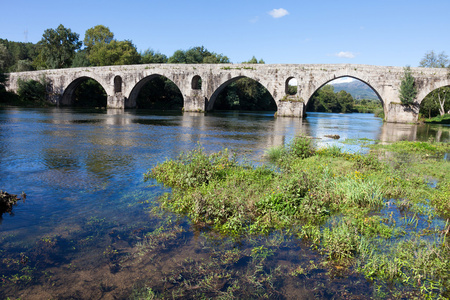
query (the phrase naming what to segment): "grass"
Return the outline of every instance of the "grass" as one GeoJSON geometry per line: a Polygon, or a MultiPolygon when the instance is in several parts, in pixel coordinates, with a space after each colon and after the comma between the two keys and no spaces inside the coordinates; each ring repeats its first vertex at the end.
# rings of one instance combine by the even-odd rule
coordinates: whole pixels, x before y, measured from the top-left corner
{"type": "MultiPolygon", "coordinates": [[[[342,152],[338,147],[315,149],[310,138],[299,136],[286,146],[269,149],[265,154],[270,162],[265,166],[254,167],[237,163],[236,157],[227,150],[207,155],[200,146],[192,151],[158,165],[144,175],[147,180],[154,179],[173,189],[160,198],[160,208],[186,216],[197,226],[210,229],[238,241],[242,241],[258,235],[269,235],[276,231],[281,231],[293,233],[321,255],[325,262],[355,270],[373,282],[376,297],[406,295],[431,299],[450,296],[450,250],[446,220],[450,217],[450,162],[441,159],[442,155],[450,150],[450,146],[444,143],[412,142],[400,142],[384,145],[376,144],[370,145],[371,153],[366,155],[342,152]]],[[[261,248],[252,250],[251,256],[262,260],[273,254],[270,249],[261,248]]],[[[293,273],[302,273],[303,267],[293,273]]]]}
{"type": "Polygon", "coordinates": [[[425,123],[440,124],[450,124],[450,114],[445,114],[441,116],[440,115],[432,118],[430,119],[425,119],[424,121],[425,123]]]}

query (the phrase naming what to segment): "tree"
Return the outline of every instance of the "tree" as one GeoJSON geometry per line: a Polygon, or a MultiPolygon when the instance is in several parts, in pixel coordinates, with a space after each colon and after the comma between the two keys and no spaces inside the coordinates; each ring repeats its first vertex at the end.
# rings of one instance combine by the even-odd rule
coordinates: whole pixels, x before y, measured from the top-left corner
{"type": "Polygon", "coordinates": [[[167,63],[168,59],[166,55],[162,54],[151,49],[147,49],[144,53],[141,53],[141,62],[144,64],[150,64],[163,63],[167,63]]]}
{"type": "Polygon", "coordinates": [[[109,28],[103,25],[98,25],[94,27],[87,30],[86,30],[85,34],[84,43],[87,48],[88,53],[91,50],[94,45],[101,44],[108,44],[113,40],[114,36],[114,35],[110,30],[109,28]]]}
{"type": "Polygon", "coordinates": [[[208,51],[204,46],[199,47],[193,47],[186,51],[180,50],[175,51],[173,55],[169,58],[168,63],[181,63],[192,64],[209,63],[213,64],[218,63],[230,63],[229,58],[223,55],[208,51]]]}
{"type": "Polygon", "coordinates": [[[55,29],[46,29],[39,44],[41,47],[41,54],[47,68],[63,68],[71,66],[73,57],[75,56],[75,51],[81,48],[82,42],[77,39],[79,39],[79,35],[66,28],[61,24],[55,29]]]}
{"type": "Polygon", "coordinates": [[[421,60],[419,65],[420,67],[435,68],[443,68],[449,66],[449,62],[448,57],[444,52],[438,53],[440,54],[435,54],[433,50],[431,51],[426,53],[422,60],[421,60]]]}
{"type": "Polygon", "coordinates": [[[404,68],[404,77],[401,82],[399,96],[400,100],[403,105],[412,105],[414,102],[415,98],[417,94],[417,90],[415,86],[415,81],[410,68],[409,66],[408,66],[404,68]]]}
{"type": "Polygon", "coordinates": [[[91,64],[95,66],[120,65],[138,64],[140,61],[140,56],[132,42],[127,40],[121,41],[112,40],[110,43],[98,43],[94,45],[91,49],[89,53],[88,58],[91,64]]]}
{"type": "Polygon", "coordinates": [[[76,53],[74,58],[72,62],[72,68],[83,67],[87,67],[91,66],[91,64],[88,58],[88,54],[86,49],[82,49],[84,50],[80,50],[76,53]]]}
{"type": "MultiPolygon", "coordinates": [[[[425,97],[421,104],[420,112],[424,115],[427,114],[429,118],[436,116],[438,111],[441,116],[446,113],[450,113],[450,105],[446,104],[447,100],[450,96],[450,87],[442,87],[433,91],[425,97]]],[[[443,52],[437,55],[433,51],[429,51],[431,52],[426,53],[420,64],[421,67],[436,68],[443,68],[447,67],[450,75],[450,66],[448,56],[443,52]]]]}

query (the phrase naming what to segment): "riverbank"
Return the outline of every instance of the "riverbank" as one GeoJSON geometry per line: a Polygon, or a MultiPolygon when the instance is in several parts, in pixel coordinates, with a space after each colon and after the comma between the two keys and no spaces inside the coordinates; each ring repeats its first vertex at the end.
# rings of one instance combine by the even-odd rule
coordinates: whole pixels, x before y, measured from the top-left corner
{"type": "Polygon", "coordinates": [[[424,120],[425,123],[436,124],[450,124],[450,114],[446,114],[442,116],[437,116],[433,118],[427,119],[424,120]]]}
{"type": "MultiPolygon", "coordinates": [[[[160,209],[188,217],[197,228],[230,237],[233,241],[242,241],[257,236],[268,236],[280,231],[306,244],[321,256],[320,267],[331,274],[347,272],[347,276],[363,275],[373,286],[373,297],[449,297],[450,279],[450,248],[448,240],[450,209],[450,173],[450,162],[441,159],[445,153],[450,152],[450,145],[445,143],[401,142],[385,145],[375,144],[368,155],[346,153],[335,147],[316,149],[309,138],[299,136],[290,145],[270,149],[267,154],[272,163],[257,167],[241,163],[227,150],[207,155],[201,147],[158,165],[145,175],[146,179],[155,179],[173,190],[160,198],[160,209]]],[[[179,285],[173,286],[193,297],[210,293],[205,285],[195,291],[185,290],[179,285]]],[[[266,246],[254,247],[253,252],[264,257],[273,255],[274,248],[266,246]]],[[[292,276],[306,276],[315,269],[300,263],[292,276]]],[[[155,290],[153,295],[164,296],[168,291],[155,290]]],[[[266,276],[280,276],[275,272],[265,271],[266,276]]],[[[223,295],[238,296],[231,291],[224,290],[223,295]]]]}

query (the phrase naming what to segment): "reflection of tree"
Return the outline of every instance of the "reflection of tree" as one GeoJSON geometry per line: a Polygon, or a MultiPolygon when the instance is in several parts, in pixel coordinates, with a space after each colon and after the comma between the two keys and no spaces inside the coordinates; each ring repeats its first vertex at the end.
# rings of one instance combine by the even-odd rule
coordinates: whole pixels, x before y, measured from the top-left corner
{"type": "Polygon", "coordinates": [[[384,142],[392,142],[404,140],[413,141],[428,141],[429,139],[433,139],[437,142],[450,142],[450,128],[438,125],[426,124],[421,125],[409,124],[383,123],[382,127],[380,132],[379,139],[384,142]]]}

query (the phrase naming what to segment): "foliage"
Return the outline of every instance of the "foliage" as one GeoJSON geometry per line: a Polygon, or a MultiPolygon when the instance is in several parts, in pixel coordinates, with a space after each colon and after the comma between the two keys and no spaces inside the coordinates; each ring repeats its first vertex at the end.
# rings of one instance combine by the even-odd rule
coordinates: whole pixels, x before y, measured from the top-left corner
{"type": "Polygon", "coordinates": [[[446,113],[450,113],[450,101],[448,101],[450,97],[450,87],[442,87],[434,90],[425,97],[422,101],[420,105],[420,114],[424,117],[431,118],[439,115],[443,116],[446,113]]]}
{"type": "Polygon", "coordinates": [[[209,51],[203,46],[200,47],[194,47],[189,49],[185,51],[183,50],[179,50],[175,51],[173,55],[168,59],[168,63],[180,63],[189,64],[210,63],[215,63],[213,64],[222,63],[230,63],[229,58],[221,54],[217,54],[209,51]]]}
{"type": "Polygon", "coordinates": [[[312,111],[325,112],[335,112],[344,113],[353,111],[353,106],[354,100],[352,96],[348,93],[346,91],[342,90],[337,93],[334,92],[334,87],[331,85],[326,85],[314,93],[308,105],[312,111]]]}
{"type": "Polygon", "coordinates": [[[161,110],[180,110],[183,106],[183,98],[181,93],[177,86],[173,82],[167,78],[163,76],[157,76],[145,84],[140,90],[136,103],[139,108],[161,110]]]}
{"type": "Polygon", "coordinates": [[[107,107],[107,97],[106,93],[100,84],[96,81],[92,79],[87,79],[81,83],[79,87],[75,91],[74,96],[74,100],[72,105],[76,107],[107,107]]]}
{"type": "Polygon", "coordinates": [[[85,33],[84,44],[87,48],[87,51],[90,52],[95,45],[100,44],[109,44],[113,39],[114,35],[110,30],[109,28],[103,25],[98,25],[94,27],[87,29],[85,33]]]}
{"type": "Polygon", "coordinates": [[[66,28],[61,24],[55,29],[46,29],[39,44],[41,48],[40,54],[44,63],[45,63],[46,67],[55,69],[60,68],[66,68],[71,66],[76,50],[81,49],[82,42],[78,40],[79,38],[79,34],[72,32],[70,29],[66,28]]]}
{"type": "Polygon", "coordinates": [[[415,98],[417,94],[417,90],[415,86],[415,81],[410,68],[409,66],[408,66],[404,68],[404,77],[401,82],[400,88],[399,95],[400,100],[403,105],[412,105],[414,102],[415,98]]]}
{"type": "Polygon", "coordinates": [[[86,49],[84,49],[76,52],[75,56],[72,63],[72,68],[85,67],[91,66],[91,64],[88,58],[88,54],[86,49]]]}
{"type": "Polygon", "coordinates": [[[265,64],[264,60],[262,58],[258,61],[256,57],[254,55],[249,61],[241,62],[244,64],[265,64]]]}
{"type": "Polygon", "coordinates": [[[448,55],[445,54],[445,52],[440,52],[442,53],[436,54],[433,50],[426,53],[423,58],[420,62],[419,67],[434,68],[444,68],[448,66],[450,66],[449,64],[448,55]]]}
{"type": "Polygon", "coordinates": [[[0,70],[7,72],[14,72],[24,70],[23,66],[24,62],[32,66],[26,68],[32,70],[36,67],[35,59],[36,60],[39,53],[39,46],[35,44],[29,43],[14,42],[2,39],[0,39],[0,70]]]}
{"type": "Polygon", "coordinates": [[[19,79],[18,82],[18,93],[20,100],[24,103],[31,104],[40,104],[46,101],[46,92],[45,79],[41,80],[41,83],[34,80],[30,80],[26,81],[19,79]]]}
{"type": "MultiPolygon", "coordinates": [[[[390,290],[389,286],[412,292],[422,297],[437,298],[445,295],[450,287],[450,277],[448,273],[450,252],[445,237],[439,234],[443,227],[433,229],[430,225],[439,213],[450,215],[448,200],[450,176],[448,172],[449,162],[428,158],[450,151],[447,143],[399,142],[388,145],[374,145],[375,155],[366,155],[345,153],[336,147],[314,150],[310,139],[299,135],[289,144],[273,150],[272,161],[276,166],[276,170],[265,166],[253,167],[238,164],[226,151],[207,155],[201,147],[184,154],[177,160],[168,160],[154,168],[144,176],[148,180],[153,178],[165,185],[172,187],[172,192],[164,195],[160,200],[161,208],[185,215],[197,226],[206,226],[239,239],[254,234],[270,234],[275,229],[285,229],[296,234],[323,255],[325,262],[342,266],[357,267],[358,271],[383,289],[390,290]],[[380,161],[380,157],[391,159],[396,156],[383,151],[406,153],[415,156],[404,164],[394,161],[380,161]],[[429,185],[424,174],[440,181],[437,189],[429,185]]],[[[263,260],[272,253],[269,248],[259,247],[252,250],[251,257],[263,260]]]]}
{"type": "Polygon", "coordinates": [[[242,78],[233,82],[224,88],[222,92],[218,95],[213,108],[220,110],[245,110],[268,111],[275,111],[277,108],[272,96],[261,84],[249,78],[242,78]]]}
{"type": "Polygon", "coordinates": [[[442,115],[436,116],[436,117],[425,120],[425,123],[429,123],[444,124],[450,124],[450,114],[443,114],[445,115],[440,116],[442,115]]]}
{"type": "Polygon", "coordinates": [[[95,44],[89,52],[88,57],[91,64],[95,66],[122,65],[135,64],[140,63],[140,56],[135,47],[130,41],[119,41],[113,40],[109,43],[99,43],[95,44]]]}
{"type": "Polygon", "coordinates": [[[142,58],[141,62],[144,64],[156,64],[167,63],[168,61],[168,59],[166,55],[162,54],[151,49],[149,49],[140,54],[142,58]]]}

